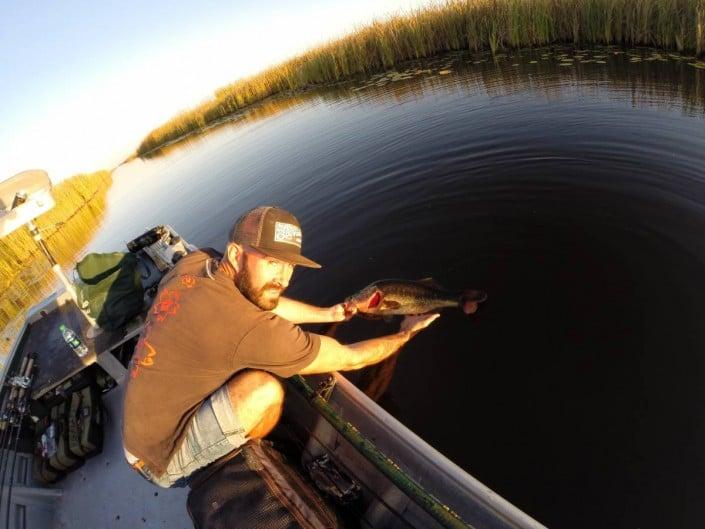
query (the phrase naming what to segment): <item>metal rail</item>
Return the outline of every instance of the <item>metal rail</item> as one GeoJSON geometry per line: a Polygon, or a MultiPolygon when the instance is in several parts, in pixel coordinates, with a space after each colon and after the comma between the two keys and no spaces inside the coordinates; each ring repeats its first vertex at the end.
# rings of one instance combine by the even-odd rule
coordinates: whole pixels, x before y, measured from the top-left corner
{"type": "Polygon", "coordinates": [[[344,437],[372,464],[388,478],[404,493],[444,527],[451,529],[475,529],[461,519],[459,515],[428,492],[406,473],[390,458],[385,454],[372,442],[360,433],[355,426],[344,420],[340,416],[319,393],[314,390],[301,376],[297,375],[288,379],[295,390],[299,393],[344,437]]]}

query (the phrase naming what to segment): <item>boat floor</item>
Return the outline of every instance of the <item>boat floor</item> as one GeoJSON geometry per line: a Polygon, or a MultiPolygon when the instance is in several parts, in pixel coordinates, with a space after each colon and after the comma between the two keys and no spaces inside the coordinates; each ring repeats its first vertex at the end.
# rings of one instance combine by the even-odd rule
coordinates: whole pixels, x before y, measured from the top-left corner
{"type": "Polygon", "coordinates": [[[87,460],[84,465],[54,486],[63,491],[54,524],[54,528],[67,529],[96,528],[192,529],[193,525],[186,510],[188,488],[164,489],[151,484],[142,478],[127,465],[123,455],[121,437],[122,409],[124,387],[118,386],[102,397],[108,413],[108,420],[105,425],[103,453],[87,460]]]}

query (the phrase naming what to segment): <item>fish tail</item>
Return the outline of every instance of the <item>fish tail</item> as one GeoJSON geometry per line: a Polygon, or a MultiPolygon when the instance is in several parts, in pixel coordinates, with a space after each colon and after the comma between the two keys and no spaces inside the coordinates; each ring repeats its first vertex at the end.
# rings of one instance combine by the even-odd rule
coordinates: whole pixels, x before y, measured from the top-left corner
{"type": "Polygon", "coordinates": [[[487,294],[483,290],[471,289],[463,291],[460,300],[460,304],[465,314],[472,314],[476,312],[479,304],[487,299],[487,294]]]}

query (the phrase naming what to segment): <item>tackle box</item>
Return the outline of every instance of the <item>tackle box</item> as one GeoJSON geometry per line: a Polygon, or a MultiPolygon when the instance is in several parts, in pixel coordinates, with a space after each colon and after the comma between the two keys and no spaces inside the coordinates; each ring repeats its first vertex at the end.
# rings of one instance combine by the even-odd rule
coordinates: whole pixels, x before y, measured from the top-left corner
{"type": "Polygon", "coordinates": [[[103,412],[99,394],[97,389],[92,384],[72,394],[70,400],[68,421],[69,435],[69,448],[72,453],[83,458],[91,457],[101,452],[103,443],[103,412]]]}
{"type": "Polygon", "coordinates": [[[82,465],[83,459],[71,453],[69,443],[69,433],[67,411],[67,404],[65,402],[53,407],[51,413],[51,421],[56,429],[56,448],[53,454],[49,458],[49,464],[55,469],[62,471],[72,471],[82,465]]]}

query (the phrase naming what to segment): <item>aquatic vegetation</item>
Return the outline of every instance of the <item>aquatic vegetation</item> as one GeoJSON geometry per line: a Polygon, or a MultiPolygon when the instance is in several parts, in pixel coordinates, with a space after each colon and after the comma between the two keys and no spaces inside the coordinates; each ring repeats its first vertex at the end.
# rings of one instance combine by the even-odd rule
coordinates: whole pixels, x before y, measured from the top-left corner
{"type": "Polygon", "coordinates": [[[448,0],[372,24],[344,37],[308,51],[301,55],[217,90],[211,99],[192,109],[180,114],[148,134],[137,149],[137,155],[143,155],[169,142],[221,120],[252,104],[275,94],[306,90],[315,85],[335,83],[385,70],[403,61],[422,58],[454,50],[477,52],[488,50],[499,59],[498,51],[508,48],[538,47],[553,43],[571,43],[581,47],[603,44],[655,46],[702,56],[705,52],[705,0],[448,0]]]}
{"type": "MultiPolygon", "coordinates": [[[[35,222],[50,250],[61,265],[72,263],[98,227],[100,218],[104,211],[107,192],[112,182],[110,171],[100,171],[95,173],[77,175],[59,183],[51,190],[56,203],[54,208],[38,218],[35,222]]],[[[49,264],[26,229],[21,228],[0,240],[0,330],[40,299],[54,280],[49,264]]]]}

